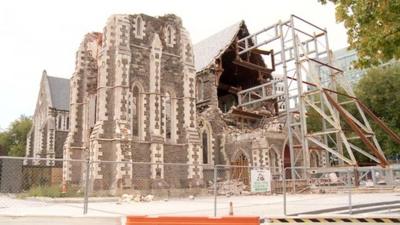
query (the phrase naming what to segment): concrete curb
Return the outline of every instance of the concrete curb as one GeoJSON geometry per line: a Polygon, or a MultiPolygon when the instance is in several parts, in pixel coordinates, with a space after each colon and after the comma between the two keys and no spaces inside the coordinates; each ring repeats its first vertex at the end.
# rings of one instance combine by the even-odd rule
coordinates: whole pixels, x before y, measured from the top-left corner
{"type": "Polygon", "coordinates": [[[0,218],[0,224],[19,225],[55,225],[53,224],[62,225],[83,225],[81,224],[90,225],[121,225],[125,223],[125,218],[120,216],[116,217],[94,216],[45,216],[33,215],[35,216],[29,215],[30,216],[24,215],[2,215],[0,218]]]}
{"type": "MultiPolygon", "coordinates": [[[[24,200],[39,201],[49,203],[83,203],[84,201],[83,197],[81,198],[59,198],[39,197],[26,197],[28,198],[24,198],[24,200]]],[[[89,197],[89,202],[116,202],[121,198],[116,197],[89,197]]]]}

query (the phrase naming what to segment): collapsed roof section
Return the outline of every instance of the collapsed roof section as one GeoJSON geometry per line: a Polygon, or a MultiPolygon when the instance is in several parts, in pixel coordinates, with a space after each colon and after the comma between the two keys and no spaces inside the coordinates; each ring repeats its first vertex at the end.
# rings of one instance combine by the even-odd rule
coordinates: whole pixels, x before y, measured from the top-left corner
{"type": "MultiPolygon", "coordinates": [[[[248,39],[249,32],[243,20],[226,28],[204,40],[198,43],[194,46],[195,62],[195,67],[198,75],[198,79],[204,79],[199,77],[203,74],[213,74],[212,79],[207,79],[208,82],[215,84],[210,86],[217,89],[216,94],[218,101],[218,106],[221,111],[225,113],[229,111],[236,115],[241,115],[242,108],[235,108],[238,104],[238,93],[243,90],[251,88],[270,81],[273,78],[271,74],[274,69],[273,60],[273,52],[266,51],[255,48],[242,54],[242,50],[254,45],[252,40],[248,39]],[[269,57],[272,62],[267,65],[265,61],[269,57]],[[242,41],[246,38],[246,42],[242,41]],[[269,69],[268,65],[271,65],[269,69]]],[[[263,107],[272,112],[277,111],[271,102],[267,103],[258,104],[258,109],[263,107]]],[[[255,121],[260,119],[256,116],[255,121]]],[[[248,113],[244,113],[248,117],[248,113]]]]}
{"type": "Polygon", "coordinates": [[[224,29],[205,39],[194,45],[195,63],[195,68],[197,72],[199,72],[213,65],[216,59],[220,57],[229,47],[233,43],[241,28],[241,27],[245,26],[244,21],[239,22],[234,24],[224,29]]]}

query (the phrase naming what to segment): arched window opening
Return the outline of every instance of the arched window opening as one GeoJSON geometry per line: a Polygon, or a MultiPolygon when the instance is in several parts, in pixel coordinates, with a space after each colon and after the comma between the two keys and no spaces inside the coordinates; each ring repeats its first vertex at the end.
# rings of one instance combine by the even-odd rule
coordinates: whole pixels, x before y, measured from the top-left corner
{"type": "Polygon", "coordinates": [[[173,39],[172,34],[172,29],[169,25],[167,28],[167,42],[168,44],[172,44],[172,37],[173,39]]]}
{"type": "Polygon", "coordinates": [[[319,157],[317,153],[315,152],[311,152],[310,155],[310,167],[319,167],[319,157]]]}
{"type": "Polygon", "coordinates": [[[140,110],[139,103],[140,99],[139,98],[139,89],[136,85],[133,89],[132,94],[132,105],[131,103],[132,109],[132,131],[132,135],[135,136],[139,136],[139,126],[140,120],[139,116],[140,114],[139,108],[140,110]]]}
{"type": "Polygon", "coordinates": [[[139,15],[136,20],[136,32],[137,36],[141,36],[143,31],[142,28],[142,24],[143,22],[141,17],[139,15]]]}
{"type": "Polygon", "coordinates": [[[167,91],[165,98],[165,114],[166,132],[166,137],[167,139],[171,139],[171,123],[172,113],[171,100],[171,96],[167,91]]]}
{"type": "Polygon", "coordinates": [[[249,167],[249,161],[247,156],[241,151],[240,150],[239,155],[237,155],[231,163],[232,167],[231,168],[231,175],[233,180],[237,180],[242,182],[247,185],[249,184],[250,178],[249,170],[248,165],[249,167]]]}
{"type": "Polygon", "coordinates": [[[60,116],[58,116],[58,129],[60,130],[62,127],[62,117],[60,116]]]}
{"type": "Polygon", "coordinates": [[[197,100],[200,101],[204,100],[204,84],[202,80],[200,78],[197,82],[197,100]]]}
{"type": "Polygon", "coordinates": [[[208,133],[205,129],[202,134],[202,150],[203,160],[203,164],[207,164],[209,163],[208,156],[209,158],[208,149],[208,139],[209,141],[208,133]]]}
{"type": "Polygon", "coordinates": [[[66,120],[66,128],[68,131],[69,127],[69,117],[67,117],[66,120]]]}

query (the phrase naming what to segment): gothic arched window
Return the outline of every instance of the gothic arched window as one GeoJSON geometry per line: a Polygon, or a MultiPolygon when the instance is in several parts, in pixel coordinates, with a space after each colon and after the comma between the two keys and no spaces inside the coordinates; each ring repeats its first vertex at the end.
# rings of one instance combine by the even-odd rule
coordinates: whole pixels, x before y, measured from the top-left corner
{"type": "Polygon", "coordinates": [[[164,39],[167,46],[172,47],[174,46],[175,42],[175,35],[176,31],[175,31],[174,27],[170,26],[172,25],[167,25],[164,29],[164,33],[165,39],[164,39]]]}
{"type": "Polygon", "coordinates": [[[145,22],[141,16],[139,15],[134,19],[133,28],[134,32],[133,33],[135,37],[135,38],[139,39],[143,39],[143,38],[145,35],[145,22]]]}
{"type": "Polygon", "coordinates": [[[173,36],[172,32],[172,28],[169,26],[168,25],[167,32],[167,42],[168,44],[172,44],[172,37],[173,39],[172,34],[173,36]]]}
{"type": "Polygon", "coordinates": [[[58,129],[61,130],[62,126],[62,117],[60,114],[58,117],[58,129]]]}
{"type": "Polygon", "coordinates": [[[171,139],[171,134],[172,130],[171,128],[172,122],[171,124],[172,114],[172,110],[171,97],[170,93],[167,92],[165,98],[165,123],[166,129],[165,127],[166,135],[166,139],[171,139]]]}
{"type": "Polygon", "coordinates": [[[209,152],[208,145],[209,140],[208,133],[205,129],[202,134],[202,152],[203,160],[203,164],[207,164],[209,163],[208,156],[209,158],[208,150],[209,152]]]}
{"type": "Polygon", "coordinates": [[[314,151],[310,153],[310,167],[319,167],[319,158],[318,154],[314,151]]]}
{"type": "Polygon", "coordinates": [[[140,100],[139,96],[140,92],[138,87],[136,86],[135,85],[132,91],[131,114],[132,114],[131,119],[132,117],[132,135],[135,136],[139,136],[139,132],[140,114],[140,110],[139,112],[140,107],[139,106],[140,100]]]}
{"type": "Polygon", "coordinates": [[[136,32],[137,36],[141,36],[143,31],[142,28],[142,24],[143,22],[141,17],[139,15],[136,20],[136,32]]]}
{"type": "Polygon", "coordinates": [[[202,79],[198,79],[197,82],[197,100],[200,101],[204,100],[204,83],[202,79]]]}

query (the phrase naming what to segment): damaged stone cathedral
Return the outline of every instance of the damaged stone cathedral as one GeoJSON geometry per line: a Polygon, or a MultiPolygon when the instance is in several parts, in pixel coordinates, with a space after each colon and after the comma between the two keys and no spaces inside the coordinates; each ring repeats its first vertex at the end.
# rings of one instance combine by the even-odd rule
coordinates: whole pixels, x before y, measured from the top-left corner
{"type": "MultiPolygon", "coordinates": [[[[132,187],[137,179],[145,179],[143,184],[150,185],[161,180],[168,185],[200,186],[213,178],[213,165],[219,164],[228,165],[261,166],[270,167],[272,174],[281,173],[283,167],[290,167],[289,150],[286,143],[286,138],[277,98],[258,104],[256,108],[238,107],[238,92],[273,80],[274,65],[268,66],[261,55],[270,53],[254,51],[245,58],[237,54],[237,46],[235,41],[250,34],[243,21],[233,25],[215,34],[193,46],[188,33],[182,25],[181,19],[174,15],[153,17],[142,14],[134,15],[113,15],[108,20],[103,33],[90,33],[85,36],[77,52],[75,71],[68,85],[70,89],[69,107],[63,110],[69,113],[66,127],[68,134],[64,143],[56,142],[56,150],[63,146],[62,158],[67,159],[87,159],[101,161],[152,162],[148,167],[137,167],[133,164],[92,164],[93,189],[115,189],[132,187]],[[185,169],[165,167],[162,163],[182,163],[190,165],[185,169]],[[174,182],[185,177],[186,183],[174,182]]],[[[82,166],[69,162],[63,162],[63,180],[68,183],[79,183],[84,174],[82,166]]],[[[46,149],[44,145],[35,144],[27,148],[27,155],[32,156],[42,156],[48,158],[61,158],[61,155],[48,155],[55,151],[46,149]]],[[[29,138],[31,144],[49,138],[35,128],[29,138]]],[[[315,166],[321,164],[324,160],[317,151],[313,161],[315,166]]],[[[51,115],[57,123],[57,114],[43,113],[47,116],[51,115]]],[[[35,115],[33,122],[46,120],[35,115]]]]}

